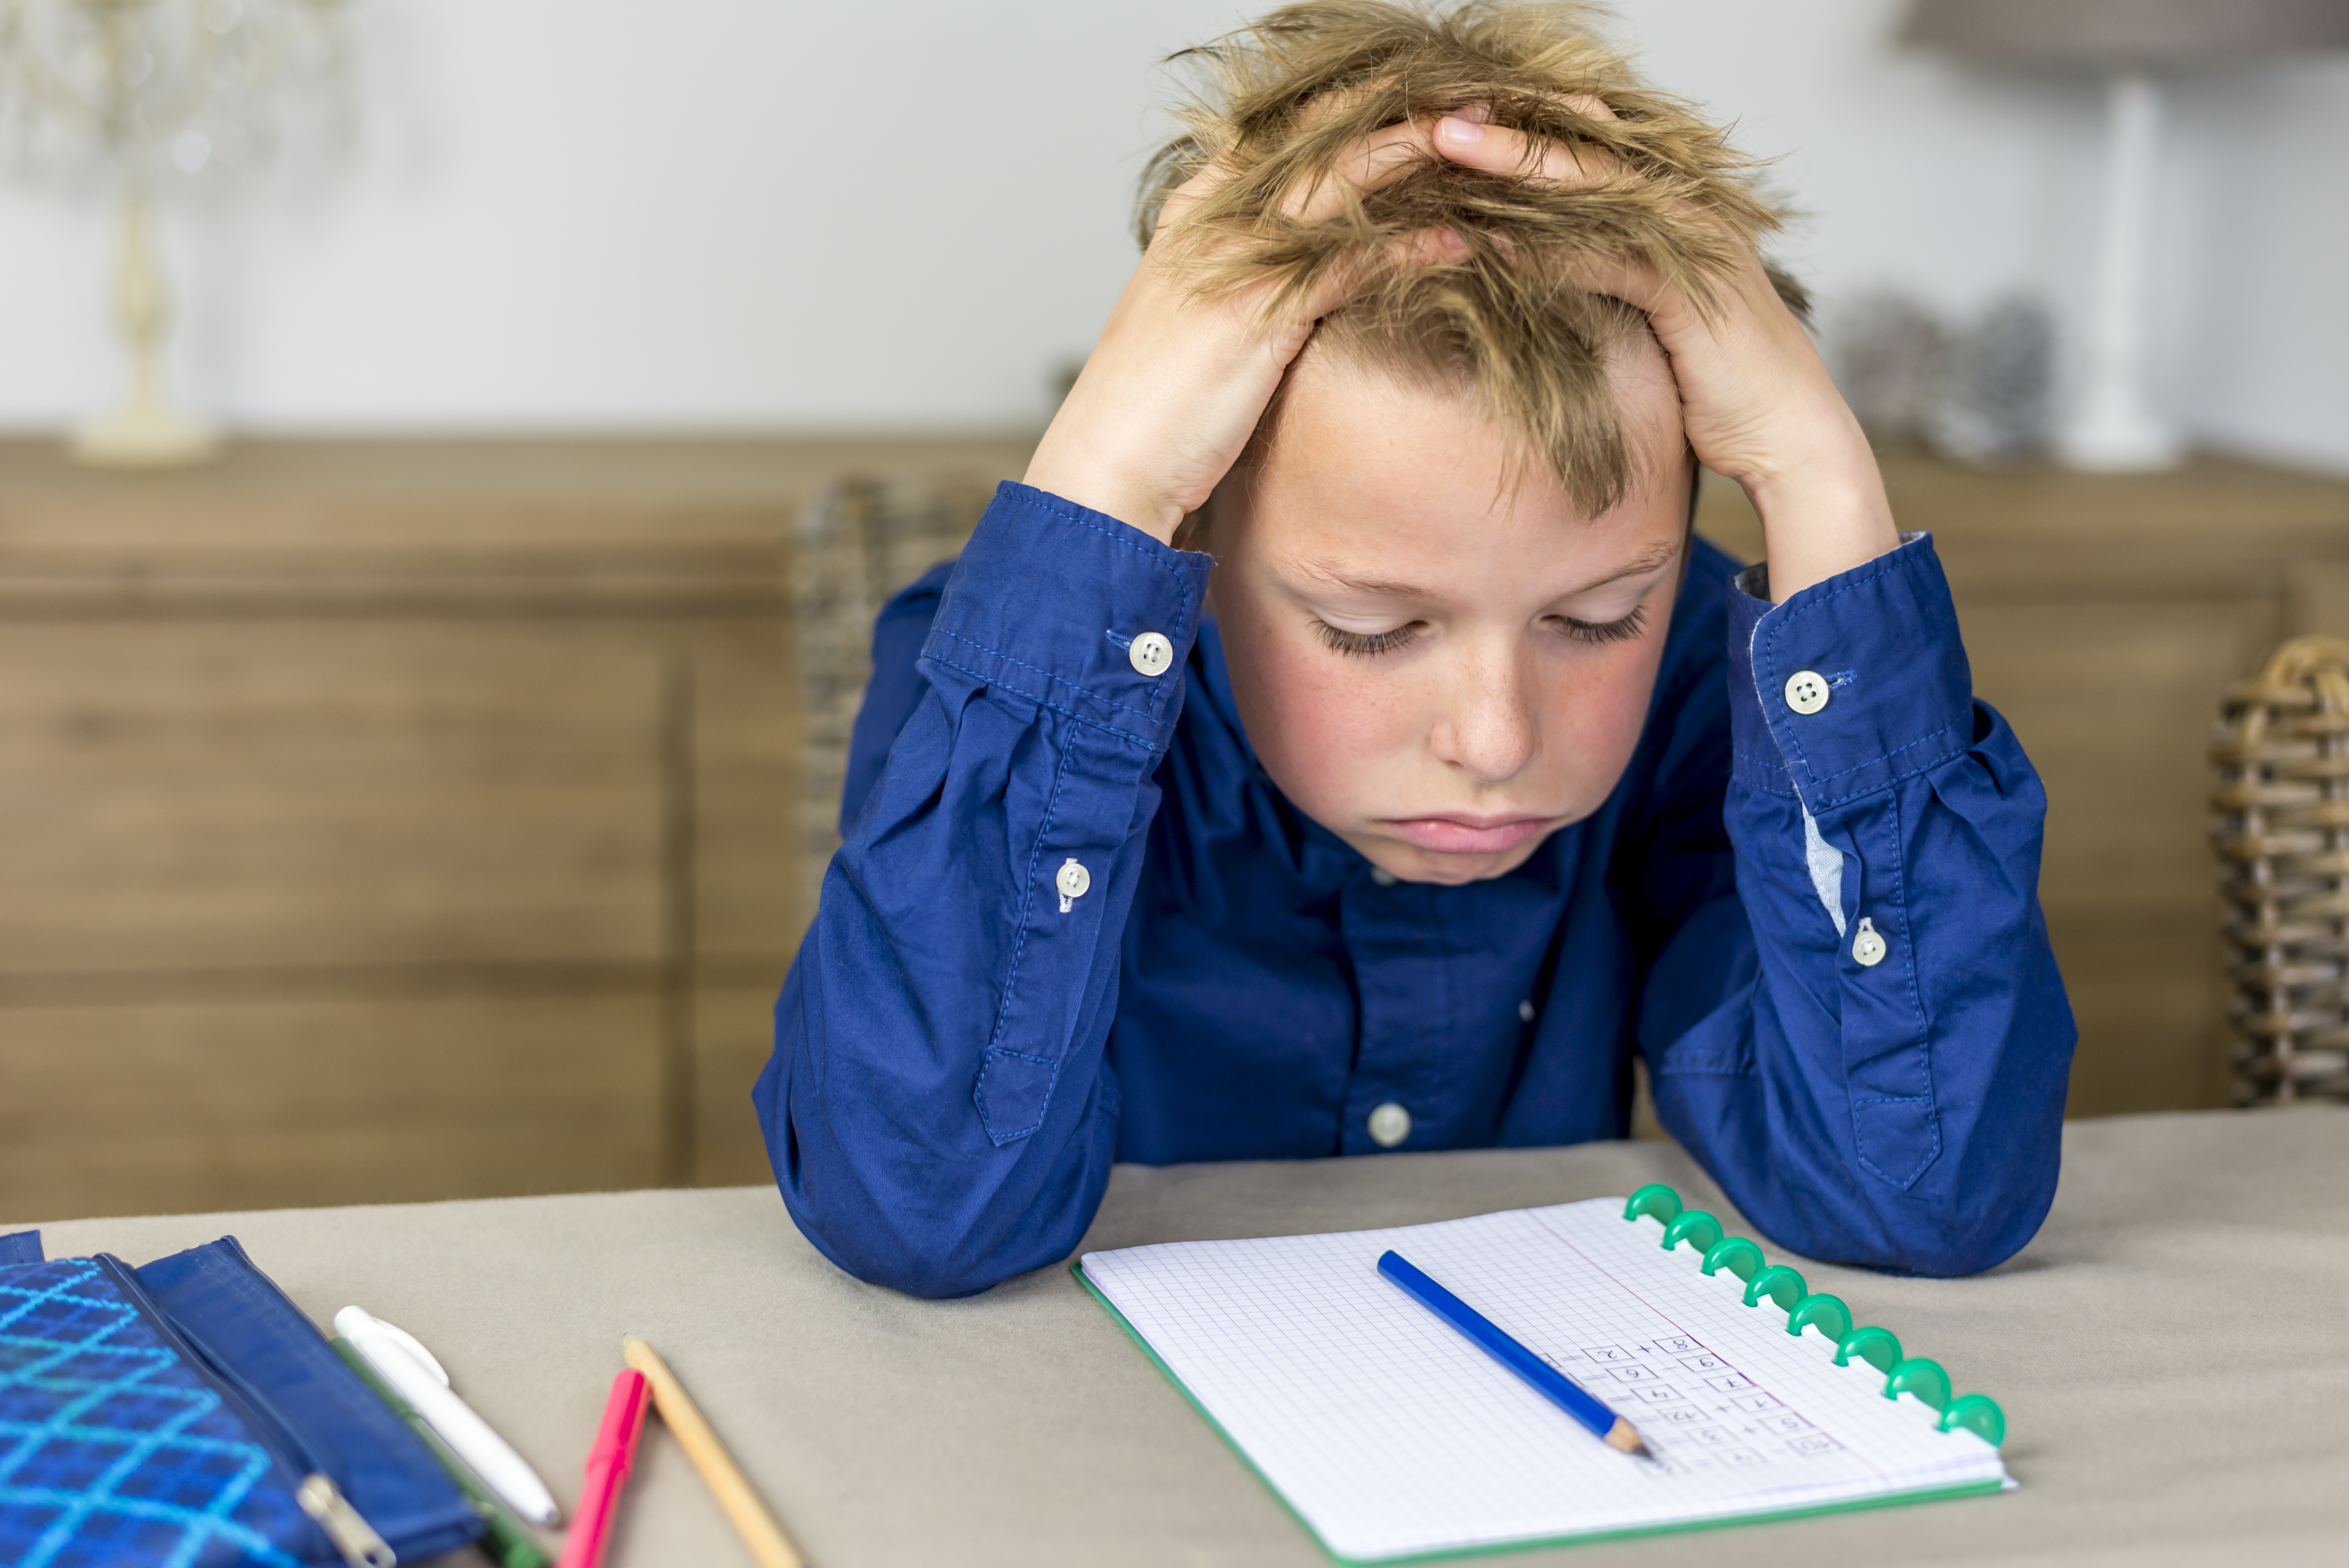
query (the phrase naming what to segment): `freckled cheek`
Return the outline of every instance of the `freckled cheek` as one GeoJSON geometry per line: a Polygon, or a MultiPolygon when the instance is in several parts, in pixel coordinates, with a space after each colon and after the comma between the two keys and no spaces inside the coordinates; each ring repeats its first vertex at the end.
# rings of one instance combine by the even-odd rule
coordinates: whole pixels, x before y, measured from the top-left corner
{"type": "Polygon", "coordinates": [[[1374,661],[1345,661],[1316,645],[1294,645],[1278,637],[1265,635],[1229,648],[1236,691],[1253,748],[1289,797],[1314,815],[1336,810],[1376,793],[1383,764],[1417,752],[1424,727],[1411,678],[1371,667],[1374,661]]]}
{"type": "Polygon", "coordinates": [[[1541,757],[1547,785],[1568,811],[1578,817],[1596,810],[1614,789],[1638,744],[1652,689],[1660,649],[1637,645],[1582,658],[1555,673],[1544,705],[1541,757]]]}

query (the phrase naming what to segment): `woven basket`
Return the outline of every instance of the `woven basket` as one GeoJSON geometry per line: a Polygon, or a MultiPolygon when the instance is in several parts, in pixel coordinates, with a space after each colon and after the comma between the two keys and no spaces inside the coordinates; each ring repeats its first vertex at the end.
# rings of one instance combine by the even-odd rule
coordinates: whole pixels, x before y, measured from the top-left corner
{"type": "Polygon", "coordinates": [[[812,911],[828,860],[840,842],[836,828],[852,728],[871,675],[870,644],[875,614],[895,593],[935,564],[958,554],[988,503],[991,488],[978,483],[934,485],[905,491],[869,479],[849,479],[839,483],[802,511],[793,553],[793,619],[804,728],[801,801],[801,863],[806,910],[812,911]]]}
{"type": "Polygon", "coordinates": [[[2214,846],[2222,865],[2223,924],[2232,993],[2230,1010],[2235,1099],[2244,1106],[2349,1099],[2349,640],[2310,635],[2283,644],[2253,679],[2228,695],[2211,750],[2219,784],[2212,798],[2214,846]]]}

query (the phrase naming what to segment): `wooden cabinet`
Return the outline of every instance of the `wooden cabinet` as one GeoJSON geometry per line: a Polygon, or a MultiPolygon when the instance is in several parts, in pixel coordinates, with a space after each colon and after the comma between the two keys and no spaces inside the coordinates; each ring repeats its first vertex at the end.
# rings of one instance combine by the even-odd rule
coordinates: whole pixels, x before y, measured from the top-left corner
{"type": "Polygon", "coordinates": [[[799,715],[787,593],[792,524],[800,498],[844,469],[908,476],[1001,471],[1022,456],[1003,443],[576,442],[269,442],[243,444],[218,468],[170,475],[103,475],[67,468],[46,444],[0,443],[0,1212],[26,1216],[381,1201],[766,1179],[748,1090],[767,1053],[770,1008],[804,921],[798,862],[799,715]]]}
{"type": "MultiPolygon", "coordinates": [[[[70,469],[47,443],[0,442],[0,1213],[17,1217],[416,1199],[768,1178],[748,1091],[769,1050],[771,1004],[807,915],[802,686],[790,609],[795,517],[804,498],[850,473],[921,487],[1017,474],[1026,444],[1006,441],[250,442],[209,470],[142,477],[70,469]]],[[[2008,715],[2045,776],[2051,801],[2043,894],[2083,1034],[2072,1109],[2085,1114],[2222,1102],[2204,748],[2219,693],[2289,629],[2349,630],[2349,485],[2220,462],[2146,480],[1965,471],[1896,457],[1887,469],[1904,525],[1932,529],[1956,592],[1981,693],[2008,715]]],[[[1709,488],[1701,525],[1749,558],[1759,537],[1740,497],[1709,488]]]]}

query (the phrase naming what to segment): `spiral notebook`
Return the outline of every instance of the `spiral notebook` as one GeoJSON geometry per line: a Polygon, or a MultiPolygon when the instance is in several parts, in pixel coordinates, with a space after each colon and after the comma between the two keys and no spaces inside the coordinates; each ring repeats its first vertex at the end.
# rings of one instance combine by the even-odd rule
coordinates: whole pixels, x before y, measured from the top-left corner
{"type": "Polygon", "coordinates": [[[1938,1363],[1907,1355],[1890,1330],[1856,1324],[1839,1298],[1808,1291],[1800,1276],[1657,1184],[1631,1195],[1398,1229],[1241,1241],[1168,1243],[1084,1254],[1076,1274],[1337,1560],[1363,1564],[1507,1546],[1597,1538],[1993,1491],[2012,1485],[1999,1456],[2004,1417],[1984,1395],[1956,1397],[1938,1363]],[[1638,1459],[1611,1449],[1376,1271],[1378,1256],[1392,1248],[1636,1425],[1655,1458],[1638,1459]]]}

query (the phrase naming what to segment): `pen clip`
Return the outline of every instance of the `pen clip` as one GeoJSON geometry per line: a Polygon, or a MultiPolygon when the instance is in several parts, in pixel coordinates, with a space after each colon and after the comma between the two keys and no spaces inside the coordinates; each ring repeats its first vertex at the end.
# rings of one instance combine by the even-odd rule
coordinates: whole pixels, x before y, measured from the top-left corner
{"type": "Polygon", "coordinates": [[[348,1338],[358,1339],[349,1330],[354,1326],[377,1333],[411,1357],[443,1387],[452,1387],[450,1377],[434,1356],[415,1337],[395,1325],[351,1305],[336,1314],[336,1326],[348,1338]]]}
{"type": "Polygon", "coordinates": [[[377,1317],[374,1322],[384,1334],[417,1360],[444,1387],[452,1386],[450,1376],[433,1355],[413,1336],[398,1326],[377,1317]]]}

